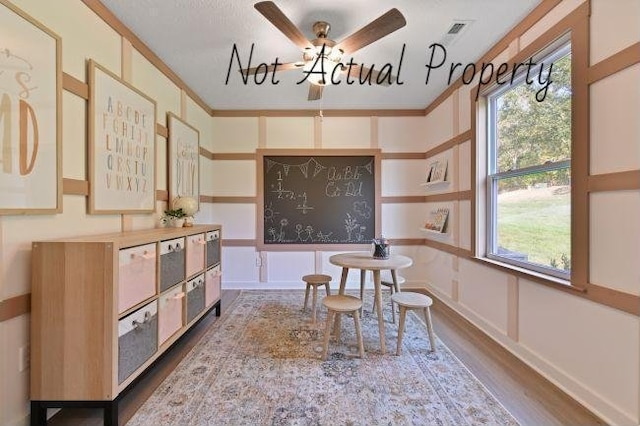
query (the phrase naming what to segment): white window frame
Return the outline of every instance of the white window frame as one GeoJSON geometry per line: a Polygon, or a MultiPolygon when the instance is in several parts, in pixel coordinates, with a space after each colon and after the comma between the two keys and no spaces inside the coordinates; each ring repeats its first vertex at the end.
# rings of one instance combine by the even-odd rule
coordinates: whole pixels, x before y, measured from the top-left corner
{"type": "MultiPolygon", "coordinates": [[[[486,203],[486,237],[485,256],[489,259],[541,274],[569,281],[572,273],[530,262],[525,262],[497,254],[497,206],[498,182],[503,179],[570,168],[572,163],[570,159],[531,166],[513,170],[498,172],[497,161],[496,132],[497,112],[497,99],[505,93],[523,83],[526,77],[526,71],[517,75],[512,84],[490,88],[485,94],[487,109],[487,137],[486,142],[487,146],[486,203]]],[[[569,35],[567,34],[533,57],[535,63],[544,64],[544,69],[548,71],[548,65],[570,53],[571,47],[569,35]]],[[[538,75],[540,65],[538,65],[532,75],[538,75]]]]}

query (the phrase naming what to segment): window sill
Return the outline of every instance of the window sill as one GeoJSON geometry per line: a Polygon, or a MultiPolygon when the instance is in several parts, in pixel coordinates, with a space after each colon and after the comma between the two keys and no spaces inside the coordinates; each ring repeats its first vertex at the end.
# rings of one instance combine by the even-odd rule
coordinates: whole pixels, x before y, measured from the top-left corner
{"type": "Polygon", "coordinates": [[[565,279],[555,277],[523,268],[513,265],[495,260],[484,257],[471,257],[472,260],[497,269],[507,273],[513,274],[519,277],[558,288],[559,287],[565,290],[571,290],[580,293],[584,293],[586,289],[572,285],[570,281],[565,279]]]}

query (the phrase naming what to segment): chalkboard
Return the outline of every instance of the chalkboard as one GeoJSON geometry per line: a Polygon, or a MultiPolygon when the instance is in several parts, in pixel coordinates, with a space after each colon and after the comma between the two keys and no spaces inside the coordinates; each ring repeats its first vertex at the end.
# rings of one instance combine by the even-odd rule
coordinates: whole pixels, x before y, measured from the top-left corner
{"type": "Polygon", "coordinates": [[[262,216],[262,241],[265,246],[286,245],[369,244],[376,235],[377,193],[379,160],[373,153],[378,150],[366,150],[370,155],[262,155],[262,216]]]}

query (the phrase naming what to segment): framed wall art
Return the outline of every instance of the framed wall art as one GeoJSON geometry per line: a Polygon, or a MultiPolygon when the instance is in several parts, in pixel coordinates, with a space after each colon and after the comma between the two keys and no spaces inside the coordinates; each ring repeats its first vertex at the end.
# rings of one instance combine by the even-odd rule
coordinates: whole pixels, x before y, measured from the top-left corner
{"type": "Polygon", "coordinates": [[[51,214],[62,212],[61,103],[62,91],[61,38],[6,0],[0,0],[0,214],[51,214]]]}
{"type": "Polygon", "coordinates": [[[90,99],[89,104],[89,146],[88,155],[90,188],[88,208],[90,214],[101,214],[150,213],[155,211],[156,192],[155,177],[156,149],[156,102],[94,61],[89,60],[89,71],[90,99]]]}
{"type": "Polygon", "coordinates": [[[169,204],[178,197],[190,197],[196,200],[199,209],[199,131],[172,113],[167,113],[168,127],[168,156],[169,166],[168,170],[169,182],[169,204]]]}

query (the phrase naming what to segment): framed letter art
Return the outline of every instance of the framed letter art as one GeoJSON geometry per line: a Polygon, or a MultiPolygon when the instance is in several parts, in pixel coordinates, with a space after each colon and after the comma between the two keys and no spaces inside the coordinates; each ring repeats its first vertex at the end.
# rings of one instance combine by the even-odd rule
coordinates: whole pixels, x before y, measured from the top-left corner
{"type": "Polygon", "coordinates": [[[178,197],[190,197],[196,200],[199,209],[199,131],[182,120],[172,113],[168,113],[168,140],[169,178],[169,206],[178,197]]]}
{"type": "Polygon", "coordinates": [[[49,214],[62,212],[61,107],[62,74],[61,67],[61,38],[5,0],[0,0],[0,214],[49,214]]]}
{"type": "Polygon", "coordinates": [[[90,183],[89,214],[136,213],[150,213],[155,211],[156,190],[155,186],[156,128],[156,102],[92,60],[89,64],[90,101],[89,106],[89,177],[90,183]]]}

